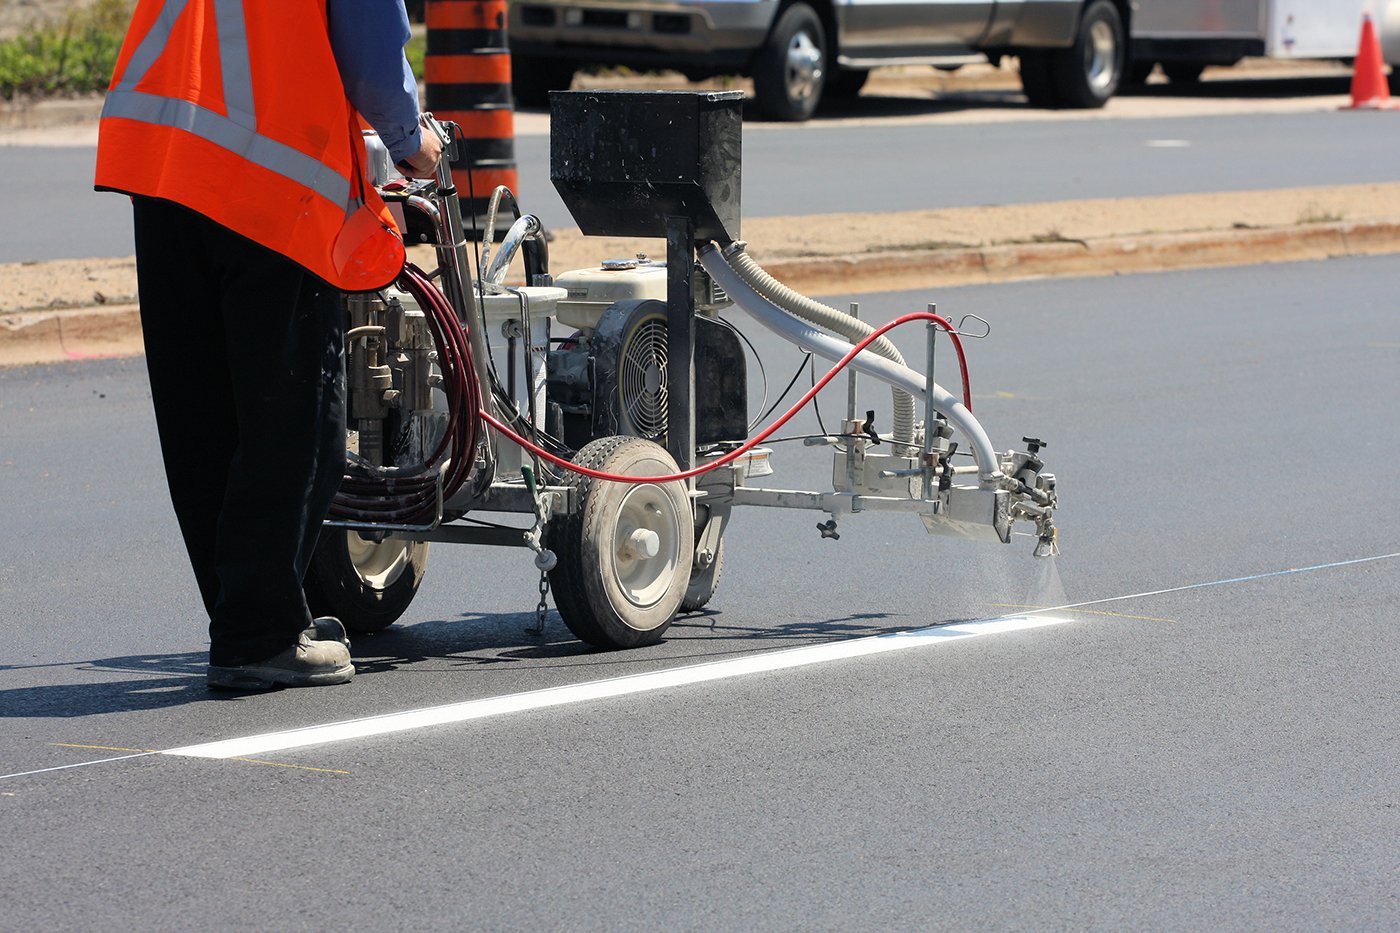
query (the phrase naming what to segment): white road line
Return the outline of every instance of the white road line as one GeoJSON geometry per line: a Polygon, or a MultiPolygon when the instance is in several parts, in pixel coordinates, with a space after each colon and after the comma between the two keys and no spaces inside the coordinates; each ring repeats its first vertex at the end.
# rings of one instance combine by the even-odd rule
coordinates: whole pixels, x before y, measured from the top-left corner
{"type": "Polygon", "coordinates": [[[261,752],[289,749],[440,724],[465,721],[516,712],[778,670],[973,637],[1057,624],[1071,620],[1046,614],[1179,592],[1254,582],[1272,578],[1350,567],[1400,558],[1400,551],[1384,554],[1183,585],[1032,610],[1024,615],[963,623],[807,647],[653,673],[468,702],[284,732],[77,763],[0,776],[4,780],[160,754],[221,759],[250,756],[261,752]]]}
{"type": "Polygon", "coordinates": [[[298,729],[181,747],[161,752],[166,755],[221,759],[259,756],[274,752],[478,719],[764,673],[984,636],[1032,629],[1071,621],[1064,617],[1027,614],[828,643],[591,682],[489,698],[298,729]]]}

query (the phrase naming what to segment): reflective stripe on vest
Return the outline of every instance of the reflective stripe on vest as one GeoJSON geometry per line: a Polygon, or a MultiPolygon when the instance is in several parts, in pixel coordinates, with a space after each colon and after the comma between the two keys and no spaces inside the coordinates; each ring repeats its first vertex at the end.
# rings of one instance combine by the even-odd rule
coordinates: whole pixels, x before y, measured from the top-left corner
{"type": "Polygon", "coordinates": [[[329,200],[348,215],[363,203],[351,195],[351,182],[338,171],[288,145],[258,133],[242,0],[215,0],[215,21],[227,117],[184,99],[161,96],[134,90],[161,55],[188,0],[166,0],[154,25],[134,51],[119,83],[108,92],[101,117],[116,117],[189,132],[256,165],[300,185],[329,200]]]}

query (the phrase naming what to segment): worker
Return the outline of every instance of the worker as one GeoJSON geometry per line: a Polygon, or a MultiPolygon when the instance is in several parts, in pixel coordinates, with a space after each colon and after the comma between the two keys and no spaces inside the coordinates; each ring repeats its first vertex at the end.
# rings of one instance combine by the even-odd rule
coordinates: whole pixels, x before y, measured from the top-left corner
{"type": "Polygon", "coordinates": [[[171,498],[210,625],[208,684],[215,688],[246,690],[345,683],[355,674],[343,628],[334,620],[312,620],[301,583],[345,465],[344,325],[341,294],[382,288],[397,277],[404,264],[403,238],[368,180],[360,116],[371,125],[407,176],[433,178],[442,149],[436,136],[420,126],[417,85],[402,50],[410,35],[403,0],[284,0],[275,4],[237,0],[138,0],[113,76],[100,124],[95,187],[132,195],[140,309],[152,398],[171,498]]]}

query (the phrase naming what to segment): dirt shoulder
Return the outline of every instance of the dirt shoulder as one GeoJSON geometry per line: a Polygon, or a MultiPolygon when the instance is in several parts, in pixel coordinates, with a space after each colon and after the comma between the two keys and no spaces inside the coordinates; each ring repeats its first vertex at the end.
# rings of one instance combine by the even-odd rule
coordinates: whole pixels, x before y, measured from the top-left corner
{"type": "MultiPolygon", "coordinates": [[[[753,256],[778,278],[802,292],[840,299],[866,291],[944,287],[1060,275],[1085,276],[1400,252],[1400,183],[1390,183],[1176,196],[1090,200],[889,213],[745,219],[742,231],[753,256]]],[[[141,353],[134,259],[126,258],[0,264],[0,366],[141,353]]],[[[556,272],[596,265],[601,259],[645,254],[664,256],[664,241],[583,237],[577,230],[557,230],[550,246],[551,266],[556,272]]],[[[430,248],[414,247],[416,263],[434,265],[430,248]]]]}

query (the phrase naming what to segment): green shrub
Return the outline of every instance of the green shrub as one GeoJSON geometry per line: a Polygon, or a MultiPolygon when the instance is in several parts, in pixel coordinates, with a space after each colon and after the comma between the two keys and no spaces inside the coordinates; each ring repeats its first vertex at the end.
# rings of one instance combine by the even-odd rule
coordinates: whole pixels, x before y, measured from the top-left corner
{"type": "Polygon", "coordinates": [[[106,90],[131,15],[133,0],[96,0],[90,5],[70,8],[58,23],[31,27],[13,40],[0,42],[0,97],[11,101],[17,96],[42,96],[91,93],[106,90]]]}
{"type": "Polygon", "coordinates": [[[421,81],[424,73],[423,69],[426,50],[426,39],[422,36],[413,36],[405,47],[405,54],[414,73],[421,81]]]}

